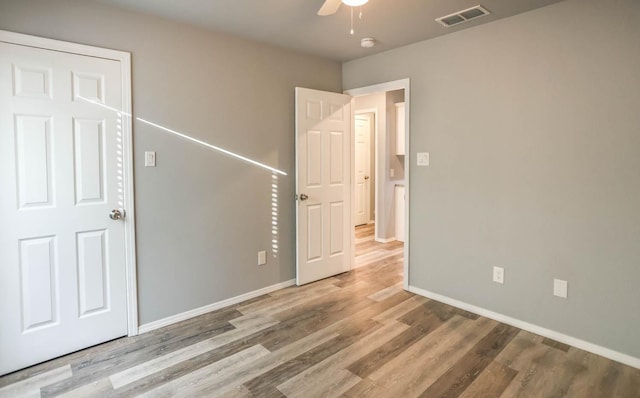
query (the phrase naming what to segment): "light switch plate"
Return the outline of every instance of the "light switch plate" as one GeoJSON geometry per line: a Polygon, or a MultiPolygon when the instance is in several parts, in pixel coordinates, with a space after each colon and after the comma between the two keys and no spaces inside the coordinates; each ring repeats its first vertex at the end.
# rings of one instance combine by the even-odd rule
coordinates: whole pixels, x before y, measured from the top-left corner
{"type": "Polygon", "coordinates": [[[145,154],[145,167],[155,167],[156,165],[156,152],[152,151],[146,151],[145,154]]]}
{"type": "Polygon", "coordinates": [[[258,266],[266,264],[266,251],[259,251],[258,254],[258,266]]]}
{"type": "Polygon", "coordinates": [[[422,153],[417,153],[417,165],[420,166],[429,166],[429,153],[427,152],[420,152],[422,153]]]}

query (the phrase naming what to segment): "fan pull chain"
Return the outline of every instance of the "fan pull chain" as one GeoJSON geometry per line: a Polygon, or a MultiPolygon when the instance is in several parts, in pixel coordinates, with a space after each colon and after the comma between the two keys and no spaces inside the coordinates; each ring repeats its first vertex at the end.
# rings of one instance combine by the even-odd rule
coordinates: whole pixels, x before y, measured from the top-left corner
{"type": "Polygon", "coordinates": [[[351,8],[351,25],[350,34],[353,35],[354,35],[353,20],[353,7],[349,7],[351,8]]]}

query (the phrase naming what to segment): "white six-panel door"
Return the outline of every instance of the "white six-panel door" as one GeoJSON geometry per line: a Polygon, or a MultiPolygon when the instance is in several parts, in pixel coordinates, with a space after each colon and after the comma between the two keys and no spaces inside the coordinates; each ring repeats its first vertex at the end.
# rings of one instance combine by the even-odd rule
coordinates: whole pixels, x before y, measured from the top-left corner
{"type": "Polygon", "coordinates": [[[354,159],[355,169],[354,216],[355,220],[354,222],[356,226],[369,223],[370,218],[370,191],[371,187],[370,168],[370,151],[371,153],[370,141],[371,119],[368,117],[356,115],[355,120],[355,138],[354,159]]]}
{"type": "Polygon", "coordinates": [[[87,102],[83,98],[120,109],[122,100],[120,63],[116,61],[5,43],[0,44],[0,374],[4,374],[42,361],[127,334],[127,318],[124,222],[109,219],[110,210],[123,207],[123,156],[121,122],[115,112],[87,102]]]}
{"type": "Polygon", "coordinates": [[[297,285],[305,284],[350,270],[351,264],[351,202],[350,196],[351,172],[351,117],[350,96],[340,94],[300,88],[296,88],[296,187],[298,196],[297,209],[297,285]]]}

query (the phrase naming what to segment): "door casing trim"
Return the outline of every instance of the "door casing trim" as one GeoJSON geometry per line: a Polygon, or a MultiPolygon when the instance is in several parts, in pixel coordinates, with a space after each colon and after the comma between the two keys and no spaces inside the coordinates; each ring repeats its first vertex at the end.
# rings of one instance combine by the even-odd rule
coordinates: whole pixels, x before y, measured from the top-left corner
{"type": "Polygon", "coordinates": [[[121,67],[122,101],[122,111],[125,116],[122,120],[123,148],[124,203],[127,214],[125,221],[125,257],[127,300],[127,330],[130,337],[138,334],[138,327],[137,274],[135,235],[134,185],[133,176],[133,155],[131,110],[132,106],[131,93],[131,54],[126,52],[90,46],[86,45],[0,30],[0,42],[75,54],[118,61],[121,67]]]}

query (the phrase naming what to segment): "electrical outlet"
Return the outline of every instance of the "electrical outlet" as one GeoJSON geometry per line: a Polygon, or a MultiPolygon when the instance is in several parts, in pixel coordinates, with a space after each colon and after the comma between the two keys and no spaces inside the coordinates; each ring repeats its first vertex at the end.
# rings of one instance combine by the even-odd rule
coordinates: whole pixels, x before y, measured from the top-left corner
{"type": "Polygon", "coordinates": [[[568,282],[564,280],[556,279],[554,279],[554,281],[553,294],[558,297],[565,298],[565,300],[568,296],[568,282]]]}
{"type": "Polygon", "coordinates": [[[266,251],[259,251],[258,254],[258,265],[265,265],[267,261],[266,256],[266,251]]]}
{"type": "Polygon", "coordinates": [[[417,153],[417,165],[420,166],[429,166],[429,153],[427,152],[420,152],[422,153],[417,153]]]}
{"type": "Polygon", "coordinates": [[[493,281],[497,283],[504,284],[504,268],[494,266],[493,269],[493,281]]]}

